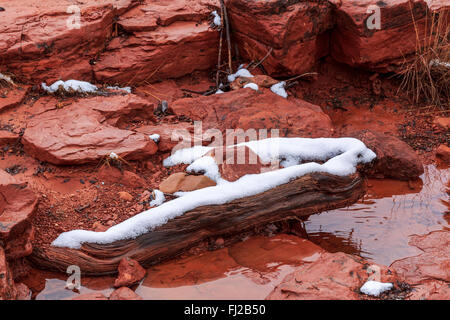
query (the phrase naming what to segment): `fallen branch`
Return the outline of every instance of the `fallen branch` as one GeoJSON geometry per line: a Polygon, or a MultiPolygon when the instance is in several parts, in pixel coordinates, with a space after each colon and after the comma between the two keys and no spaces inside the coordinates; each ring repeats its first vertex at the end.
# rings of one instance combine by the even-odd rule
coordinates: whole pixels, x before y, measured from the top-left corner
{"type": "Polygon", "coordinates": [[[341,177],[323,173],[311,173],[259,194],[242,198],[220,205],[210,205],[198,207],[170,220],[165,224],[134,239],[122,240],[107,244],[85,243],[80,250],[56,247],[42,248],[36,247],[30,257],[31,261],[38,266],[46,269],[57,270],[65,272],[68,265],[78,265],[84,275],[103,275],[116,273],[119,262],[124,257],[129,257],[136,260],[145,267],[173,258],[192,247],[212,237],[220,236],[237,240],[242,232],[273,223],[306,216],[335,208],[344,207],[357,201],[364,193],[364,184],[359,174],[341,177]]]}

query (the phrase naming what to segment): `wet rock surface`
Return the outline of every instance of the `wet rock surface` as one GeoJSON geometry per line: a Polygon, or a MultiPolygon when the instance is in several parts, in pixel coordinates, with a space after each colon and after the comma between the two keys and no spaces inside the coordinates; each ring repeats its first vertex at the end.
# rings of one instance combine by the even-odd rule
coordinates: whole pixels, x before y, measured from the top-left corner
{"type": "Polygon", "coordinates": [[[267,297],[268,300],[350,300],[361,299],[360,288],[367,280],[371,276],[375,269],[379,270],[380,282],[394,282],[396,279],[394,272],[383,266],[375,265],[370,266],[370,264],[360,258],[342,253],[328,253],[323,255],[315,261],[297,268],[295,272],[287,276],[267,297]]]}
{"type": "Polygon", "coordinates": [[[132,290],[127,287],[122,287],[117,289],[110,295],[109,300],[143,300],[141,299],[143,298],[138,295],[132,290]]]}
{"type": "Polygon", "coordinates": [[[146,274],[146,270],[135,260],[128,258],[123,258],[120,262],[118,270],[119,275],[114,284],[114,286],[119,288],[124,287],[130,286],[136,284],[144,278],[146,274]]]}
{"type": "Polygon", "coordinates": [[[354,133],[351,135],[364,142],[366,146],[375,152],[377,156],[372,167],[367,171],[371,177],[392,178],[403,180],[415,179],[422,175],[424,171],[422,163],[417,154],[406,143],[395,137],[387,135],[374,131],[365,130],[360,132],[354,133]]]}
{"type": "Polygon", "coordinates": [[[410,244],[417,247],[424,252],[416,256],[410,257],[396,261],[390,266],[398,272],[400,278],[412,285],[412,291],[408,298],[420,300],[426,299],[439,300],[450,300],[450,290],[449,286],[450,280],[450,232],[446,230],[444,231],[437,231],[424,235],[411,237],[410,244]]]}

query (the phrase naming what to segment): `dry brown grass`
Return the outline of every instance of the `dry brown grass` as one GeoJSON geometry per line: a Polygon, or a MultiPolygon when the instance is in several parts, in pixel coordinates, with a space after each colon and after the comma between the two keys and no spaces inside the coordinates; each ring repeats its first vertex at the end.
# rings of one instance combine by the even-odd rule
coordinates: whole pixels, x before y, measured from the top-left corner
{"type": "Polygon", "coordinates": [[[405,59],[401,72],[402,80],[399,90],[405,90],[410,96],[414,104],[425,103],[433,105],[443,110],[449,110],[450,106],[450,45],[449,41],[450,33],[450,25],[448,24],[449,14],[433,12],[427,19],[424,34],[421,35],[413,14],[412,17],[416,33],[416,50],[412,59],[405,59]]]}

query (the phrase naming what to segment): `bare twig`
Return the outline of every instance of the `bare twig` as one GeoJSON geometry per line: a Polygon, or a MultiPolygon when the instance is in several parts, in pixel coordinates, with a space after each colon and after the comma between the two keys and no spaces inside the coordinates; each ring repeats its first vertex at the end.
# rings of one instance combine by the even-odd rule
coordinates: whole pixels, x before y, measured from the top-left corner
{"type": "Polygon", "coordinates": [[[308,73],[305,73],[294,77],[289,79],[285,80],[285,82],[293,81],[303,77],[315,75],[319,75],[318,74],[317,72],[312,72],[308,73]]]}
{"type": "Polygon", "coordinates": [[[223,11],[225,23],[226,32],[228,51],[228,57],[229,71],[232,75],[233,73],[232,62],[231,49],[231,45],[230,28],[228,19],[227,10],[223,0],[220,0],[220,3],[223,11]]]}
{"type": "Polygon", "coordinates": [[[267,53],[259,62],[254,65],[253,65],[248,69],[253,69],[259,66],[260,65],[269,57],[273,50],[272,46],[267,53]]]}

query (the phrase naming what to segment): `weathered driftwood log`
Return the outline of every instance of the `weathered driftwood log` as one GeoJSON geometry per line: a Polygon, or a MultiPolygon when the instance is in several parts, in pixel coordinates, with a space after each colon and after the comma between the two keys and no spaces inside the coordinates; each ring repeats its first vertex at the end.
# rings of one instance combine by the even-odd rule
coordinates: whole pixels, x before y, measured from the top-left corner
{"type": "Polygon", "coordinates": [[[110,244],[85,243],[80,250],[53,247],[47,248],[35,248],[31,260],[36,264],[47,269],[57,270],[65,272],[68,265],[78,265],[84,275],[102,275],[115,273],[120,260],[126,256],[133,258],[146,267],[164,260],[172,258],[209,237],[232,236],[255,227],[275,222],[309,215],[331,209],[346,206],[357,201],[364,193],[364,184],[359,174],[342,177],[335,176],[324,173],[309,174],[260,194],[235,200],[226,204],[199,207],[169,221],[164,225],[134,239],[118,241],[110,244]]]}

